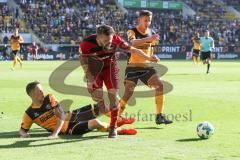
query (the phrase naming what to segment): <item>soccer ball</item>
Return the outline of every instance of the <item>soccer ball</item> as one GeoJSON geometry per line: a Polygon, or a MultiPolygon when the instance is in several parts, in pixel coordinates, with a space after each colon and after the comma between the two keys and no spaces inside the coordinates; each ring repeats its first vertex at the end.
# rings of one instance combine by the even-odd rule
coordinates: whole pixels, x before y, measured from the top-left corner
{"type": "Polygon", "coordinates": [[[211,134],[212,136],[214,132],[214,128],[212,124],[208,122],[201,122],[203,123],[199,123],[197,126],[197,135],[202,139],[207,139],[211,137],[211,134]]]}

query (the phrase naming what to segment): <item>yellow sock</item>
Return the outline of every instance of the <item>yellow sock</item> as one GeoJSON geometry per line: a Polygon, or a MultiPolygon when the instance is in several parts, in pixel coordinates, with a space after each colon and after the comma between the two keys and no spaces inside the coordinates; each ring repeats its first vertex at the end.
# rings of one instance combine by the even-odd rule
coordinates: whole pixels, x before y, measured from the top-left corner
{"type": "Polygon", "coordinates": [[[193,56],[193,61],[195,65],[197,62],[197,60],[195,56],[193,56]]]}
{"type": "MultiPolygon", "coordinates": [[[[125,101],[121,99],[119,102],[119,111],[118,115],[121,116],[121,114],[122,114],[126,107],[126,102],[125,101]]],[[[111,112],[108,112],[104,114],[107,115],[105,116],[111,117],[111,112]]]]}
{"type": "Polygon", "coordinates": [[[15,68],[17,61],[16,55],[13,60],[13,68],[15,68]]]}
{"type": "MultiPolygon", "coordinates": [[[[109,131],[109,127],[110,125],[109,124],[105,122],[101,122],[103,126],[97,129],[99,132],[108,132],[109,131]]],[[[118,133],[122,131],[123,129],[124,128],[118,127],[117,130],[118,133]]]]}
{"type": "Polygon", "coordinates": [[[17,60],[21,65],[22,63],[21,59],[17,56],[16,55],[17,60]]]}
{"type": "Polygon", "coordinates": [[[163,113],[164,107],[164,102],[165,96],[162,94],[158,95],[155,96],[156,104],[156,112],[157,114],[162,113],[163,113]]]}
{"type": "Polygon", "coordinates": [[[108,132],[109,128],[109,124],[104,122],[102,122],[102,127],[98,128],[98,131],[101,132],[108,132]]]}
{"type": "Polygon", "coordinates": [[[126,100],[125,102],[122,98],[119,102],[119,115],[121,115],[125,109],[126,107],[126,100]]]}
{"type": "Polygon", "coordinates": [[[200,60],[200,57],[197,57],[196,60],[197,60],[197,64],[199,64],[200,60]]]}

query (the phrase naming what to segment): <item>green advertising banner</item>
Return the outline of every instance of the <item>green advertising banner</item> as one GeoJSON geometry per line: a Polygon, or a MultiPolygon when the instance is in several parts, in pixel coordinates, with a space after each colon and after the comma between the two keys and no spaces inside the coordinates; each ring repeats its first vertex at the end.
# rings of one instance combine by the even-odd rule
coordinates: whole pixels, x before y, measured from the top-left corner
{"type": "Polygon", "coordinates": [[[164,9],[181,10],[183,6],[184,5],[180,2],[163,1],[151,0],[119,0],[117,1],[125,7],[128,8],[147,8],[152,9],[150,8],[155,9],[164,9]]]}
{"type": "Polygon", "coordinates": [[[141,1],[139,0],[124,0],[123,3],[124,3],[124,7],[131,8],[141,8],[141,1]]]}
{"type": "Polygon", "coordinates": [[[149,1],[148,6],[148,8],[163,8],[163,2],[161,1],[149,1]]]}
{"type": "Polygon", "coordinates": [[[168,2],[168,9],[182,9],[183,6],[182,3],[178,2],[168,2]]]}

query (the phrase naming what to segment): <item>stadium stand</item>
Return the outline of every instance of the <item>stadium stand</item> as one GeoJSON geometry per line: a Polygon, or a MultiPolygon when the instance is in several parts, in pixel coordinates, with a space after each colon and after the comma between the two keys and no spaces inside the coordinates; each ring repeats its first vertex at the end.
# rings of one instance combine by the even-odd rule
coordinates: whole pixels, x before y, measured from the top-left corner
{"type": "MultiPolygon", "coordinates": [[[[19,22],[15,9],[10,9],[5,5],[1,5],[0,27],[2,31],[8,32],[12,31],[13,27],[19,24],[23,20],[27,30],[33,31],[45,44],[77,44],[87,35],[95,32],[96,25],[105,23],[114,26],[115,30],[120,34],[126,36],[127,29],[133,27],[136,23],[136,18],[139,10],[134,9],[127,9],[127,14],[118,8],[114,1],[108,0],[47,0],[43,1],[39,0],[14,0],[20,5],[23,15],[19,22]]],[[[198,13],[194,16],[183,15],[181,11],[177,10],[152,10],[154,14],[152,25],[152,28],[161,35],[161,44],[188,44],[191,42],[191,38],[195,31],[199,31],[201,33],[206,29],[210,30],[211,34],[215,39],[217,45],[239,45],[240,21],[236,19],[230,20],[226,20],[224,16],[226,12],[224,4],[217,4],[210,0],[205,0],[201,1],[195,0],[182,0],[198,13]]],[[[224,1],[229,5],[235,5],[235,1],[224,1]]]]}
{"type": "Polygon", "coordinates": [[[21,8],[24,13],[24,18],[27,23],[27,28],[31,29],[36,34],[46,43],[74,44],[79,41],[89,33],[94,31],[97,24],[107,23],[108,24],[116,24],[116,28],[121,25],[116,22],[122,17],[118,15],[123,13],[116,9],[116,6],[111,4],[106,1],[100,1],[88,0],[90,1],[80,0],[65,1],[63,0],[49,0],[45,1],[35,0],[34,3],[22,3],[21,1],[17,2],[21,5],[21,8]]]}
{"type": "Polygon", "coordinates": [[[7,5],[8,4],[1,4],[0,2],[0,30],[3,32],[10,32],[12,31],[14,27],[16,22],[15,21],[12,15],[15,12],[11,10],[7,5]]]}
{"type": "Polygon", "coordinates": [[[238,0],[223,0],[223,3],[224,1],[227,5],[232,6],[239,11],[240,11],[240,1],[238,0]]]}

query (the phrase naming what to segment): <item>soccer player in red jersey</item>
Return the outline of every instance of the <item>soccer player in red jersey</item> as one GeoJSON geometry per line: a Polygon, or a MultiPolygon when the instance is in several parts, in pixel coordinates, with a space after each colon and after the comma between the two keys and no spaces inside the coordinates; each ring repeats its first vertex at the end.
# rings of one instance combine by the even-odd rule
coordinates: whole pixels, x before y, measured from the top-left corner
{"type": "Polygon", "coordinates": [[[34,42],[33,41],[31,48],[33,59],[33,60],[37,60],[38,58],[38,49],[39,49],[38,45],[34,42]]]}
{"type": "Polygon", "coordinates": [[[118,74],[119,70],[116,59],[116,51],[121,50],[127,52],[133,53],[142,57],[147,60],[152,62],[156,62],[160,60],[154,55],[148,56],[142,51],[131,46],[127,43],[119,36],[117,35],[112,27],[107,25],[100,25],[97,29],[96,34],[91,35],[83,40],[80,44],[79,53],[80,51],[80,62],[84,71],[87,80],[87,84],[88,90],[92,97],[98,104],[101,108],[100,107],[100,112],[104,114],[110,112],[104,103],[102,88],[104,83],[106,87],[108,92],[108,96],[110,103],[110,108],[109,106],[110,111],[111,119],[110,123],[109,138],[117,138],[117,133],[116,129],[117,127],[118,111],[118,106],[117,93],[119,82],[118,74]]]}

